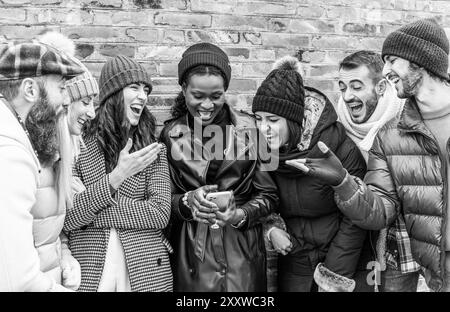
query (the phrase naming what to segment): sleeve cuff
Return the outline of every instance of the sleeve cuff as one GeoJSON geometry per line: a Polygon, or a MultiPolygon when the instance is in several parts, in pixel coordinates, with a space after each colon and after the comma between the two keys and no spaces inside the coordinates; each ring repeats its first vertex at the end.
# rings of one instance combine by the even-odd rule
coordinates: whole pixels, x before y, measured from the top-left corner
{"type": "Polygon", "coordinates": [[[352,176],[347,172],[345,177],[343,181],[338,185],[336,186],[332,186],[335,192],[338,196],[340,200],[344,201],[344,202],[349,200],[357,191],[358,189],[358,185],[352,176]]]}
{"type": "MultiPolygon", "coordinates": [[[[106,177],[106,181],[107,187],[106,186],[107,192],[107,200],[106,205],[117,205],[117,201],[114,198],[111,191],[110,176],[110,174],[109,173],[106,177]]],[[[116,192],[117,194],[117,191],[116,192]]]]}
{"type": "Polygon", "coordinates": [[[191,212],[191,210],[183,204],[182,199],[184,195],[185,194],[175,194],[173,195],[172,196],[172,204],[174,205],[175,211],[177,211],[179,215],[183,220],[188,221],[192,221],[193,219],[191,212]]]}

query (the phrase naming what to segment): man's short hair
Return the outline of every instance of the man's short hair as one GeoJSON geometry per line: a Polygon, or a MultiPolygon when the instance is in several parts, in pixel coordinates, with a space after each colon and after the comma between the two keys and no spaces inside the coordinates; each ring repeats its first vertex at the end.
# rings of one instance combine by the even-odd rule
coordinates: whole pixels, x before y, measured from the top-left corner
{"type": "MultiPolygon", "coordinates": [[[[15,80],[0,80],[0,93],[9,103],[17,97],[19,93],[19,89],[22,83],[25,78],[21,79],[15,80]]],[[[45,88],[46,80],[46,76],[42,76],[38,77],[29,77],[35,80],[38,84],[40,88],[45,88]]]]}
{"type": "Polygon", "coordinates": [[[365,50],[361,50],[351,54],[347,56],[340,62],[339,66],[339,70],[343,69],[348,70],[357,68],[361,66],[366,66],[369,70],[373,78],[373,82],[376,83],[383,78],[382,72],[384,65],[383,61],[380,54],[372,51],[365,50]]]}

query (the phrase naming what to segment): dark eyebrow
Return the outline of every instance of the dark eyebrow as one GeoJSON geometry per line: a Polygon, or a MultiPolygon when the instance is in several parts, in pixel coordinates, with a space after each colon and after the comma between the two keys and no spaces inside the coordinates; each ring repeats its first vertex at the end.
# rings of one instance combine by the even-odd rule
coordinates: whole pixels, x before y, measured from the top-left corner
{"type": "Polygon", "coordinates": [[[357,82],[363,84],[364,84],[361,80],[357,79],[354,79],[349,82],[351,83],[357,82]]]}

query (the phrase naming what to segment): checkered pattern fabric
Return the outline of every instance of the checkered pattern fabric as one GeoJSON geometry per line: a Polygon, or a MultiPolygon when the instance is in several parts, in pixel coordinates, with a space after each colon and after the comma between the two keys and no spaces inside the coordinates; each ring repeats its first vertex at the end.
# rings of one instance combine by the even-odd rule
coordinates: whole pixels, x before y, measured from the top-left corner
{"type": "Polygon", "coordinates": [[[403,273],[409,273],[419,271],[420,267],[418,263],[413,259],[411,249],[411,245],[409,236],[407,232],[406,225],[401,215],[396,219],[394,226],[391,226],[388,230],[386,240],[386,245],[391,246],[396,243],[397,247],[397,250],[390,250],[388,247],[386,250],[386,264],[400,270],[403,273]]]}
{"type": "Polygon", "coordinates": [[[162,149],[158,159],[140,173],[127,179],[120,187],[112,198],[110,193],[109,178],[105,171],[105,161],[95,139],[86,141],[74,168],[74,175],[80,178],[86,187],[86,190],[74,196],[74,207],[67,214],[64,229],[68,234],[71,253],[81,263],[82,279],[79,291],[97,291],[103,270],[109,237],[110,229],[114,227],[117,231],[124,250],[132,291],[173,291],[173,279],[169,259],[172,248],[163,233],[163,229],[167,226],[170,215],[171,187],[166,154],[166,146],[162,149]]]}
{"type": "Polygon", "coordinates": [[[0,45],[0,80],[17,80],[29,77],[36,77],[53,74],[62,76],[69,79],[85,72],[79,61],[72,57],[49,46],[42,43],[33,42],[19,43],[10,42],[10,43],[0,45]]]}

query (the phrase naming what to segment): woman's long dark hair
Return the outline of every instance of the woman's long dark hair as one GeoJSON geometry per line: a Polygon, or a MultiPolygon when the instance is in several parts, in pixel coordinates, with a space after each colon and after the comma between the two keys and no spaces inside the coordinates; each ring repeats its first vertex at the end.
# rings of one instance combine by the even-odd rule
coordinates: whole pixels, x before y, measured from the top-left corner
{"type": "Polygon", "coordinates": [[[297,122],[292,121],[288,119],[287,120],[287,124],[289,136],[289,140],[286,147],[286,151],[288,152],[297,149],[297,145],[301,142],[302,126],[297,122]]]}
{"type": "MultiPolygon", "coordinates": [[[[214,66],[210,65],[206,65],[202,64],[194,67],[187,72],[182,79],[182,87],[184,90],[187,86],[191,77],[194,75],[208,75],[221,76],[225,84],[226,79],[225,74],[218,68],[214,66]]],[[[182,90],[176,97],[174,106],[172,107],[171,112],[172,118],[166,121],[165,124],[166,124],[173,120],[177,119],[182,116],[186,115],[187,111],[186,101],[182,90]]]]}
{"type": "Polygon", "coordinates": [[[131,126],[126,116],[126,112],[123,97],[123,91],[121,90],[111,96],[101,105],[97,109],[95,118],[89,124],[84,134],[87,139],[92,138],[96,138],[100,148],[104,155],[106,163],[106,169],[107,173],[111,172],[117,164],[120,152],[125,146],[128,138],[132,138],[133,144],[130,152],[139,150],[148,145],[156,141],[155,134],[156,123],[154,117],[149,110],[145,107],[142,112],[137,126],[131,126]]]}

